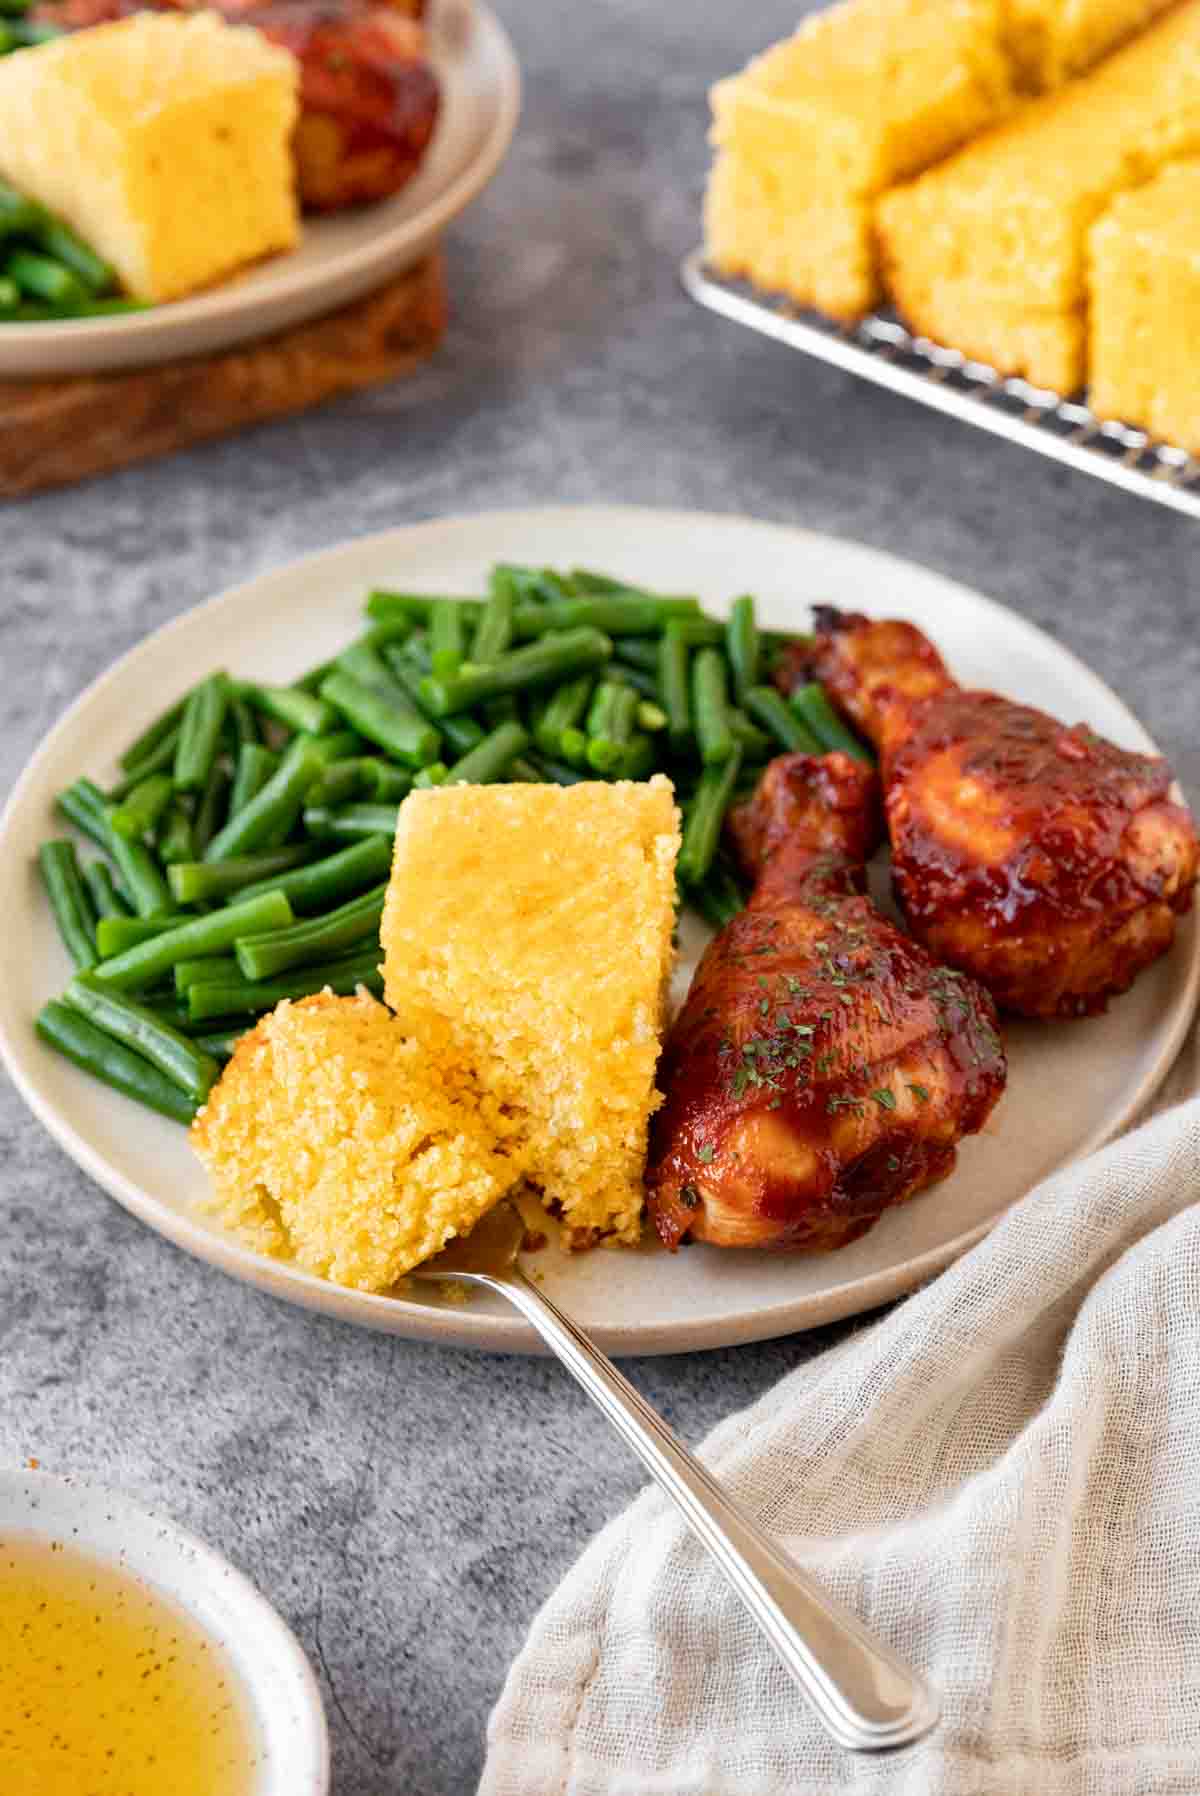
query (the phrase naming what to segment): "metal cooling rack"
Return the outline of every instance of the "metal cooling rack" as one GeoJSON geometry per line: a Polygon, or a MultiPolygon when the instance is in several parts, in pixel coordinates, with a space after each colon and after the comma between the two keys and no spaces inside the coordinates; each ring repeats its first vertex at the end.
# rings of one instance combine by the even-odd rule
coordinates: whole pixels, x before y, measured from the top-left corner
{"type": "Polygon", "coordinates": [[[1098,420],[1084,404],[1016,378],[1005,378],[991,368],[921,336],[914,336],[893,316],[878,312],[851,326],[839,326],[781,300],[766,299],[745,284],[715,277],[705,268],[701,250],[686,256],[680,270],[686,291],[703,306],[774,339],[1048,457],[1191,516],[1200,519],[1200,462],[1179,447],[1151,439],[1146,433],[1117,422],[1098,420]]]}

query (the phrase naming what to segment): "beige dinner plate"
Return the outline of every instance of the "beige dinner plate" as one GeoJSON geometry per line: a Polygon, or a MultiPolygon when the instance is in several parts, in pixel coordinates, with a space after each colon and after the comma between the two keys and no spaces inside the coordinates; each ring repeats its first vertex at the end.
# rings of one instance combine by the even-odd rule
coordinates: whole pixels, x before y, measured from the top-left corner
{"type": "Polygon", "coordinates": [[[520,74],[513,47],[498,19],[480,0],[444,0],[444,20],[431,35],[431,56],[441,84],[442,104],[430,149],[414,181],[392,199],[325,217],[306,217],[298,247],[208,291],[148,310],[103,318],[30,323],[0,323],[0,377],[35,377],[98,372],[146,366],[223,350],[348,305],[420,259],[494,175],[510,143],[520,109],[520,74]]]}
{"type": "MultiPolygon", "coordinates": [[[[1089,725],[1130,749],[1153,751],[1153,741],[1116,695],[1062,646],[1001,606],[909,562],[806,531],[730,516],[631,508],[557,508],[436,520],[347,543],[258,578],[207,602],[145,640],[81,696],[32,759],[0,820],[0,1054],[29,1105],[77,1163],[132,1212],[190,1252],[280,1297],[363,1325],[419,1338],[499,1350],[535,1351],[533,1332],[495,1299],[448,1308],[414,1297],[392,1298],[349,1292],[246,1250],[199,1209],[206,1181],[181,1129],[104,1088],[44,1047],[33,1034],[32,1017],[69,977],[68,961],[38,884],[34,861],[39,841],[63,829],[52,810],[53,795],[83,771],[108,782],[118,754],[140,728],[215,660],[244,676],[286,681],[352,637],[366,591],[376,583],[457,594],[479,589],[495,560],[601,567],[663,591],[694,591],[718,611],[738,592],[754,591],[767,624],[804,630],[813,600],[911,620],[930,633],[956,675],[1089,725]]],[[[1197,927],[1191,916],[1182,923],[1175,947],[1103,1016],[1080,1022],[1009,1027],[1010,1085],[985,1134],[964,1143],[956,1173],[838,1253],[802,1258],[692,1246],[672,1257],[654,1245],[565,1257],[552,1247],[533,1257],[549,1290],[611,1351],[624,1354],[684,1351],[772,1337],[864,1310],[912,1288],[956,1257],[1047,1173],[1101,1144],[1127,1123],[1162,1080],[1188,1029],[1200,976],[1197,927]]],[[[707,933],[688,918],[678,992],[707,933]]]]}

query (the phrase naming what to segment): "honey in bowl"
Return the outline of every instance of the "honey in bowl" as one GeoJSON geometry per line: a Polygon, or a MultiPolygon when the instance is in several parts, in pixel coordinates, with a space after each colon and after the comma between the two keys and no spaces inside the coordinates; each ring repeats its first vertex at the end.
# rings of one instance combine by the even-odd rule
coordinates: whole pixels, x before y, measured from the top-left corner
{"type": "Polygon", "coordinates": [[[132,1574],[56,1541],[24,1533],[0,1536],[0,1789],[4,1796],[251,1796],[258,1782],[253,1724],[233,1665],[225,1653],[196,1623],[132,1574]]]}

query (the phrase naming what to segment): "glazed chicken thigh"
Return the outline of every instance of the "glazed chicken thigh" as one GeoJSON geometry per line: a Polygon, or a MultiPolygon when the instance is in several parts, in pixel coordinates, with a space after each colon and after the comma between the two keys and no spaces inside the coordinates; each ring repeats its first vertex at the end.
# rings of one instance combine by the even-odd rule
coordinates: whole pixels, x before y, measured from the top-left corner
{"type": "Polygon", "coordinates": [[[975,976],[1005,1009],[1032,1017],[1068,1017],[1097,1012],[1172,944],[1176,916],[1189,908],[1197,870],[1197,833],[1188,811],[1170,798],[1171,771],[1163,760],[1118,749],[1081,724],[1069,729],[1041,711],[955,684],[930,641],[913,625],[820,609],[810,666],[842,710],[879,749],[896,895],[911,929],[936,957],[975,976]]]}
{"type": "Polygon", "coordinates": [[[717,1245],[816,1251],[840,1247],[866,1232],[885,1208],[904,1201],[951,1171],[959,1139],[980,1129],[1005,1085],[1006,1065],[991,999],[969,979],[934,964],[925,951],[886,920],[865,893],[865,861],[879,839],[879,792],[875,772],[837,752],[823,757],[782,756],[768,766],[753,800],[733,813],[730,827],[742,861],[758,880],[748,906],[708,945],[683,1008],[668,1035],[658,1076],[666,1101],[654,1119],[647,1175],[648,1206],[661,1239],[672,1249],[687,1237],[717,1245]]]}

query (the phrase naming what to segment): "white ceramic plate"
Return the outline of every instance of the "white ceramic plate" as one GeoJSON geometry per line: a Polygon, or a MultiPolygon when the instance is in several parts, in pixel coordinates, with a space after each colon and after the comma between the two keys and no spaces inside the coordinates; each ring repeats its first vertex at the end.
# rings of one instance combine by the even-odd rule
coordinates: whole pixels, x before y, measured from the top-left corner
{"type": "Polygon", "coordinates": [[[102,319],[0,324],[0,377],[26,377],[95,372],[150,365],[228,348],[346,305],[420,259],[494,174],[511,140],[520,108],[520,74],[511,43],[495,16],[481,2],[469,13],[461,0],[453,1],[463,29],[434,32],[431,52],[442,86],[442,106],[430,151],[414,181],[393,199],[327,218],[306,218],[299,247],[207,292],[150,310],[102,319]]]}
{"type": "MultiPolygon", "coordinates": [[[[496,1298],[456,1308],[349,1292],[246,1251],[197,1210],[206,1184],[181,1129],[110,1093],[37,1042],[30,1018],[70,971],[34,872],[37,844],[62,828],[53,820],[52,796],[84,770],[105,781],[127,741],[203,670],[217,663],[250,677],[285,680],[334,651],[354,633],[365,593],[375,583],[454,593],[479,589],[489,563],[501,559],[603,567],[662,590],[693,590],[714,608],[751,589],[770,625],[805,629],[813,599],[912,620],[930,633],[958,676],[1087,723],[1130,749],[1153,750],[1149,736],[1112,692],[1060,645],[995,603],[908,563],[849,543],[736,517],[623,508],[563,508],[433,521],[342,545],[255,580],[203,605],[143,642],[86,692],[47,739],[19,782],[0,823],[0,1052],[28,1103],[70,1155],[127,1208],[191,1252],[290,1301],[390,1332],[493,1349],[534,1350],[534,1335],[496,1298]]],[[[1163,1078],[1186,1032],[1200,976],[1197,927],[1189,916],[1173,949],[1102,1017],[1072,1024],[1010,1027],[1011,1083],[986,1134],[964,1144],[956,1174],[835,1255],[800,1258],[692,1247],[671,1258],[655,1246],[565,1258],[550,1249],[535,1257],[549,1291],[617,1353],[682,1351],[772,1337],[869,1308],[917,1285],[965,1249],[1040,1178],[1114,1135],[1163,1078]]],[[[689,920],[684,948],[693,959],[704,933],[689,920]]]]}
{"type": "Polygon", "coordinates": [[[62,1543],[129,1575],[190,1617],[208,1638],[223,1648],[239,1680],[254,1723],[259,1768],[254,1796],[327,1796],[329,1788],[329,1746],[319,1689],[306,1657],[288,1627],[248,1579],[195,1536],[122,1495],[93,1484],[29,1469],[0,1471],[0,1537],[29,1537],[62,1543]]]}

